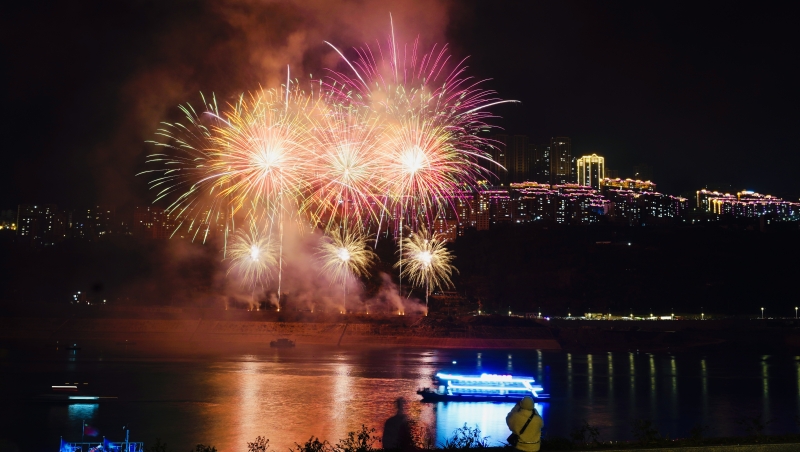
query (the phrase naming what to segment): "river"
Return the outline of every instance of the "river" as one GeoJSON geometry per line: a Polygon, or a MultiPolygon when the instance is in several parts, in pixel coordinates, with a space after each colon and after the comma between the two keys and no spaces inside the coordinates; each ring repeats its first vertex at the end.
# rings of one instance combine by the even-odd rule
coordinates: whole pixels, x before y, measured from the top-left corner
{"type": "Polygon", "coordinates": [[[497,373],[534,376],[552,396],[548,402],[538,404],[549,436],[566,436],[584,420],[600,429],[601,439],[623,440],[632,438],[631,427],[636,419],[652,420],[661,433],[673,437],[686,436],[695,425],[708,425],[708,436],[744,435],[743,421],[764,420],[766,433],[796,433],[800,401],[800,356],[742,354],[733,351],[702,354],[593,353],[589,354],[527,350],[460,350],[310,347],[279,349],[252,346],[213,351],[162,352],[155,347],[88,344],[77,352],[52,347],[4,345],[0,350],[0,445],[9,450],[56,451],[61,435],[66,440],[80,440],[83,421],[111,440],[124,439],[123,424],[130,429],[131,440],[151,442],[160,437],[173,450],[187,450],[197,443],[213,444],[221,451],[246,451],[246,443],[261,435],[268,437],[273,450],[283,451],[314,436],[334,442],[365,424],[380,435],[384,421],[394,414],[394,401],[401,396],[409,400],[409,415],[428,430],[430,439],[440,444],[461,425],[477,426],[495,444],[509,435],[503,419],[512,405],[496,403],[420,403],[415,389],[430,385],[432,376],[439,370],[467,373],[497,373]],[[30,395],[48,391],[51,384],[79,383],[94,393],[120,397],[117,401],[98,404],[52,404],[32,401],[30,395]]]}

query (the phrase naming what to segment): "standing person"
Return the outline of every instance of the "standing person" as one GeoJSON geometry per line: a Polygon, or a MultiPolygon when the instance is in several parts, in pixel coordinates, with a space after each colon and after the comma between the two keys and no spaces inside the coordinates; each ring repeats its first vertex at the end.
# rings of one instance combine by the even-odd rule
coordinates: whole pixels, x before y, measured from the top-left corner
{"type": "Polygon", "coordinates": [[[543,425],[543,420],[535,408],[533,398],[526,396],[516,404],[508,414],[506,418],[506,422],[512,434],[509,438],[509,444],[520,451],[527,452],[535,452],[540,450],[541,432],[543,425]],[[515,440],[516,444],[511,444],[515,440]]]}
{"type": "Polygon", "coordinates": [[[413,449],[414,443],[411,430],[411,422],[405,411],[406,401],[402,396],[395,401],[397,409],[397,413],[385,422],[382,440],[382,445],[384,450],[398,450],[407,451],[413,449]]]}

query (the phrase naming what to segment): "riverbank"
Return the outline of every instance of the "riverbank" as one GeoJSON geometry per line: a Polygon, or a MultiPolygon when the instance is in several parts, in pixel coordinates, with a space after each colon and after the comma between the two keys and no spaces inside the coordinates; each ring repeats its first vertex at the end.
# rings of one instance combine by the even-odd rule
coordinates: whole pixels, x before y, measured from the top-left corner
{"type": "Polygon", "coordinates": [[[475,349],[529,349],[598,352],[630,351],[671,353],[689,350],[712,350],[718,346],[769,353],[776,350],[800,349],[800,323],[790,320],[752,320],[744,319],[656,321],[606,321],[529,319],[503,316],[432,317],[295,312],[224,310],[161,307],[117,308],[102,308],[54,312],[43,315],[22,314],[0,316],[0,340],[60,341],[65,342],[91,341],[188,344],[202,347],[208,344],[266,344],[279,338],[290,338],[299,346],[331,345],[348,346],[454,348],[475,349]]]}
{"type": "Polygon", "coordinates": [[[299,346],[322,345],[451,348],[480,348],[560,350],[560,346],[547,327],[497,327],[477,325],[457,332],[449,325],[438,327],[412,318],[406,322],[348,323],[243,321],[219,319],[196,319],[190,320],[168,319],[74,318],[67,319],[22,317],[0,318],[0,339],[42,341],[56,341],[68,343],[107,341],[124,343],[185,343],[200,346],[204,344],[267,344],[279,338],[289,338],[299,346]]]}

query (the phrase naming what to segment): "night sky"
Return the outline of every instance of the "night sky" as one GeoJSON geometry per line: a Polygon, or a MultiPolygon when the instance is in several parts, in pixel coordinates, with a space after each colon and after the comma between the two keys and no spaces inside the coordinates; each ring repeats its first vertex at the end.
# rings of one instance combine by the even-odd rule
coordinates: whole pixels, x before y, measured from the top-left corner
{"type": "Polygon", "coordinates": [[[228,0],[223,2],[151,1],[16,2],[0,14],[1,51],[3,163],[0,172],[0,209],[10,209],[24,202],[50,202],[73,206],[101,202],[122,206],[149,202],[145,178],[133,176],[142,169],[147,144],[161,120],[176,119],[176,104],[199,101],[198,92],[214,93],[223,101],[245,90],[279,83],[281,68],[290,63],[300,77],[322,75],[321,67],[338,63],[321,41],[326,38],[344,48],[387,37],[389,12],[393,12],[399,40],[410,41],[419,32],[424,43],[448,41],[457,57],[470,56],[468,64],[473,75],[493,79],[486,84],[504,98],[521,100],[522,104],[494,109],[503,118],[495,124],[543,143],[553,136],[571,136],[574,156],[595,152],[606,157],[606,166],[630,177],[634,164],[650,164],[659,190],[673,194],[689,193],[704,186],[742,188],[798,199],[794,168],[798,166],[798,57],[796,52],[798,8],[795,3],[702,3],[650,2],[577,2],[489,1],[425,2],[285,1],[228,0]]]}

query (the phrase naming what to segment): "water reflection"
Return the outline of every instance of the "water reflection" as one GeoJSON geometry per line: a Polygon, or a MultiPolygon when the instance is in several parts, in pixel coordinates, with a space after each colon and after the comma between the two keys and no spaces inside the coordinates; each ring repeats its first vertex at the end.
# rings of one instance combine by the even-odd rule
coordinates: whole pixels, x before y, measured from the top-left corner
{"type": "MultiPolygon", "coordinates": [[[[103,434],[129,422],[136,426],[136,436],[150,442],[158,436],[179,450],[200,442],[216,445],[219,450],[243,450],[258,434],[267,437],[275,450],[285,450],[313,436],[334,442],[363,425],[376,428],[379,436],[384,422],[395,413],[394,401],[401,396],[407,398],[409,416],[428,429],[432,441],[441,442],[463,424],[476,425],[498,445],[508,434],[504,419],[512,403],[422,403],[415,392],[419,387],[431,386],[436,371],[503,373],[510,367],[518,375],[535,375],[553,399],[538,406],[545,420],[548,436],[567,436],[583,418],[602,427],[603,438],[624,440],[631,438],[630,424],[636,419],[650,419],[657,423],[660,431],[673,437],[685,435],[693,425],[712,425],[714,435],[741,434],[735,420],[746,418],[779,419],[769,425],[770,433],[793,432],[795,415],[800,409],[800,357],[779,355],[766,356],[741,353],[698,355],[636,354],[608,353],[604,364],[602,355],[543,351],[366,349],[300,349],[283,350],[182,362],[113,359],[69,362],[65,353],[60,353],[58,362],[35,362],[28,370],[2,374],[5,385],[0,388],[0,414],[6,421],[0,430],[0,437],[12,435],[29,438],[40,434],[25,426],[41,426],[46,418],[45,446],[72,432],[80,433],[81,419],[94,422],[103,434]],[[125,395],[130,401],[101,405],[12,404],[17,392],[33,392],[25,377],[43,370],[73,383],[72,370],[89,374],[111,394],[125,395]]],[[[30,449],[47,450],[32,444],[30,449]]]]}
{"type": "Polygon", "coordinates": [[[590,353],[587,357],[587,371],[588,377],[587,381],[588,387],[588,398],[590,405],[594,405],[594,374],[592,356],[590,353]]]}
{"type": "Polygon", "coordinates": [[[94,417],[98,409],[98,404],[70,404],[68,407],[68,416],[69,420],[73,422],[80,421],[87,421],[94,420],[94,417]]]}
{"type": "MultiPolygon", "coordinates": [[[[504,445],[509,432],[505,422],[506,416],[515,405],[510,403],[473,402],[469,403],[459,402],[438,402],[436,406],[436,443],[440,445],[453,435],[454,431],[466,424],[471,427],[478,427],[481,431],[481,436],[488,436],[490,444],[494,446],[504,445]]],[[[535,407],[543,419],[546,426],[548,422],[547,413],[548,403],[535,403],[535,407]]]]}

